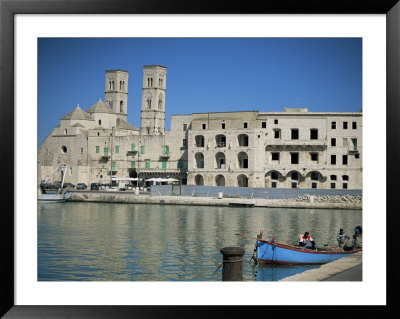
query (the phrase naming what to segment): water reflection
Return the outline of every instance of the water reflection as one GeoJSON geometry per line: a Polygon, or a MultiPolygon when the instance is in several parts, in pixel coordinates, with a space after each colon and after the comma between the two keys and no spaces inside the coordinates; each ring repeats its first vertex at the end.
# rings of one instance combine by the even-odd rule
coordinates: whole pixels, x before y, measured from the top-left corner
{"type": "Polygon", "coordinates": [[[221,269],[214,274],[222,259],[220,248],[228,246],[239,246],[245,249],[243,268],[243,280],[278,280],[290,272],[304,270],[299,268],[271,267],[255,268],[249,261],[252,256],[255,240],[237,237],[235,232],[255,236],[261,228],[264,232],[264,238],[275,237],[277,241],[293,244],[297,243],[298,234],[309,231],[319,246],[336,244],[336,234],[341,227],[350,234],[356,225],[362,225],[362,212],[358,210],[321,210],[250,208],[177,206],[89,203],[73,203],[51,204],[38,204],[38,280],[60,280],[157,281],[175,280],[184,281],[221,281],[221,269]]]}

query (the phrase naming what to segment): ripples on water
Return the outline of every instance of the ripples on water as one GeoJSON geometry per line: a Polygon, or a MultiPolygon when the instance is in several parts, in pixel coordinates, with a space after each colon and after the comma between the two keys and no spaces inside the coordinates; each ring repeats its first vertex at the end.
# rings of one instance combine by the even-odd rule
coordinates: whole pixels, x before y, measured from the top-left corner
{"type": "Polygon", "coordinates": [[[266,240],[275,236],[277,241],[297,245],[298,234],[308,231],[319,246],[336,244],[336,234],[341,227],[351,234],[355,226],[362,224],[362,210],[292,209],[270,208],[245,208],[165,205],[84,203],[38,203],[38,279],[42,281],[54,280],[63,281],[221,281],[221,269],[214,274],[222,259],[220,248],[230,246],[239,246],[245,249],[243,268],[243,280],[275,281],[299,272],[320,266],[272,267],[256,267],[249,263],[255,244],[255,240],[236,237],[235,232],[255,237],[262,228],[266,240]]]}

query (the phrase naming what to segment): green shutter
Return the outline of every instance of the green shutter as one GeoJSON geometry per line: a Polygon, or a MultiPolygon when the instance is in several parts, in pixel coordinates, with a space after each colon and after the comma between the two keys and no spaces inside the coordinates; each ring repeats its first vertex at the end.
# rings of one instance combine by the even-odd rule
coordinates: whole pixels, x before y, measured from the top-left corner
{"type": "Polygon", "coordinates": [[[135,168],[135,161],[131,161],[131,168],[135,168]]]}
{"type": "Polygon", "coordinates": [[[96,146],[96,153],[99,153],[100,151],[100,146],[96,146]]]}
{"type": "Polygon", "coordinates": [[[162,169],[167,169],[167,163],[168,162],[164,161],[162,163],[162,169]]]}
{"type": "Polygon", "coordinates": [[[116,169],[116,162],[112,162],[112,171],[115,171],[116,169]]]}
{"type": "Polygon", "coordinates": [[[119,153],[119,146],[115,146],[115,153],[119,153]]]}
{"type": "Polygon", "coordinates": [[[150,169],[150,161],[146,161],[145,164],[146,169],[150,169]]]}
{"type": "Polygon", "coordinates": [[[135,151],[135,144],[133,144],[135,143],[131,144],[131,150],[134,151],[135,151]]]}
{"type": "Polygon", "coordinates": [[[108,148],[104,148],[104,156],[108,156],[108,148]]]}
{"type": "Polygon", "coordinates": [[[353,150],[356,151],[357,149],[357,139],[352,139],[353,146],[353,150]]]}
{"type": "Polygon", "coordinates": [[[180,169],[184,168],[183,167],[183,162],[182,161],[178,161],[178,166],[176,166],[180,169]]]}
{"type": "Polygon", "coordinates": [[[145,146],[141,146],[141,154],[144,154],[145,152],[145,146]]]}

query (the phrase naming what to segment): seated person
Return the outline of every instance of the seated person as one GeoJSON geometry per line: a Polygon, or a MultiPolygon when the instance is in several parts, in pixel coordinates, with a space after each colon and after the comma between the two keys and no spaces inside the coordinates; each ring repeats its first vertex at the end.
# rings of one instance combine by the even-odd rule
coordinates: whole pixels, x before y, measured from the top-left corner
{"type": "Polygon", "coordinates": [[[299,246],[311,249],[315,249],[315,243],[314,241],[309,234],[309,232],[305,232],[304,235],[300,236],[299,241],[299,246]]]}

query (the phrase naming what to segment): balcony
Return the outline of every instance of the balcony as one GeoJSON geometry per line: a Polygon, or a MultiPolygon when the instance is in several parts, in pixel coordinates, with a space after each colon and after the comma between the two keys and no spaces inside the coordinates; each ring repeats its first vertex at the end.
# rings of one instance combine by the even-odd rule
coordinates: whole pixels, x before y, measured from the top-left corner
{"type": "Polygon", "coordinates": [[[161,153],[160,158],[169,158],[170,157],[170,153],[168,152],[162,152],[162,155],[161,153]]]}
{"type": "Polygon", "coordinates": [[[126,155],[129,156],[135,156],[138,151],[136,150],[129,150],[131,151],[127,151],[126,155]]]}

